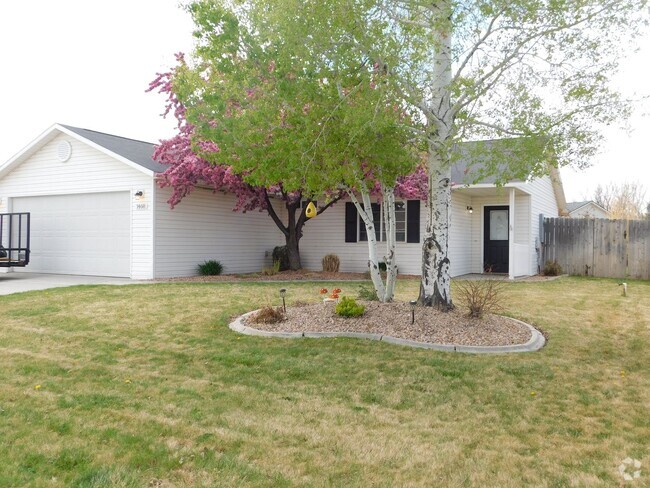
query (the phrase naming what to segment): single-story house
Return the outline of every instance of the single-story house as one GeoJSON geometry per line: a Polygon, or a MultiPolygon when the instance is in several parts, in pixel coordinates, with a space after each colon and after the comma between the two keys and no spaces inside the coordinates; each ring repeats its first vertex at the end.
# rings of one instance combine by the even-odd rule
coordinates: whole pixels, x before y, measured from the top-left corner
{"type": "Polygon", "coordinates": [[[609,212],[604,208],[595,202],[593,201],[582,201],[578,202],[568,202],[567,205],[568,217],[575,218],[601,218],[606,219],[610,218],[609,212]]]}
{"type": "MultiPolygon", "coordinates": [[[[173,209],[167,203],[172,190],[158,187],[157,176],[166,168],[152,159],[154,144],[55,123],[0,168],[0,212],[31,212],[31,262],[24,271],[48,273],[130,277],[134,280],[194,275],[198,264],[209,259],[220,260],[227,273],[257,272],[269,263],[269,253],[275,246],[284,244],[284,238],[266,212],[234,213],[234,195],[198,188],[173,209]]],[[[553,170],[551,175],[529,181],[513,181],[499,188],[491,181],[469,185],[458,184],[453,187],[450,238],[450,253],[452,276],[489,271],[508,273],[511,277],[536,274],[538,270],[540,215],[558,216],[566,205],[559,175],[553,170]]],[[[367,270],[367,244],[364,240],[365,229],[350,202],[340,202],[307,223],[299,246],[304,268],[320,270],[322,257],[330,252],[339,255],[342,271],[360,272],[367,270]]],[[[420,274],[421,241],[426,223],[425,205],[416,200],[397,203],[398,235],[397,263],[400,273],[420,274]]],[[[463,171],[455,167],[451,179],[461,182],[463,171]]]]}

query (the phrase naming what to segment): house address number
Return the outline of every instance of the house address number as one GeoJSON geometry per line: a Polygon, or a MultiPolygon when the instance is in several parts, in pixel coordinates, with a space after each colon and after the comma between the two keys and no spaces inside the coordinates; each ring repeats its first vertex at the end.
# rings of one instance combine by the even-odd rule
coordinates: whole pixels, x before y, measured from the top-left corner
{"type": "Polygon", "coordinates": [[[148,204],[146,203],[137,203],[136,206],[136,210],[147,210],[148,208],[148,204]]]}

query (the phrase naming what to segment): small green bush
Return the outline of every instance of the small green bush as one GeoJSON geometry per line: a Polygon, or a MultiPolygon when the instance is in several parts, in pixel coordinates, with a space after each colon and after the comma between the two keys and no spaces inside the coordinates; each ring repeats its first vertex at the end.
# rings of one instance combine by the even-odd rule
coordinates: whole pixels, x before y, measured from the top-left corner
{"type": "Polygon", "coordinates": [[[279,271],[284,271],[289,270],[289,258],[288,249],[286,245],[284,246],[277,246],[273,249],[272,256],[273,261],[275,266],[276,260],[279,264],[279,271]]]}
{"type": "Polygon", "coordinates": [[[345,317],[357,317],[362,316],[365,312],[365,307],[362,305],[357,303],[354,298],[342,297],[340,301],[336,306],[335,310],[336,314],[345,317]]]}
{"type": "Polygon", "coordinates": [[[543,272],[544,276],[560,276],[563,272],[562,268],[558,262],[554,260],[555,261],[546,261],[544,265],[543,272]]]}
{"type": "Polygon", "coordinates": [[[338,256],[334,254],[326,254],[322,259],[322,268],[324,272],[338,272],[340,265],[340,260],[338,256]]]}
{"type": "Polygon", "coordinates": [[[203,263],[197,266],[197,270],[200,275],[207,276],[213,276],[220,275],[223,270],[223,265],[219,261],[213,260],[208,260],[203,263]]]}
{"type": "Polygon", "coordinates": [[[363,285],[361,285],[358,290],[357,298],[368,301],[378,301],[377,293],[374,287],[370,287],[363,285]]]}

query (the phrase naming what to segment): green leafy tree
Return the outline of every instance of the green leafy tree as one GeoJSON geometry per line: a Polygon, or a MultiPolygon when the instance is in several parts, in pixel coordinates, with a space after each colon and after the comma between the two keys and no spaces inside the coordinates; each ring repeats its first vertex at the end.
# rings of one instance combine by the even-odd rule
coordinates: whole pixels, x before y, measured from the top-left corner
{"type": "MultiPolygon", "coordinates": [[[[286,23],[269,23],[267,17],[260,14],[261,5],[250,3],[236,8],[226,2],[200,1],[188,6],[197,27],[195,34],[198,43],[192,60],[179,66],[174,73],[172,83],[174,93],[184,108],[184,116],[193,128],[195,139],[194,150],[214,165],[227,165],[249,185],[266,188],[275,185],[283,195],[298,193],[330,203],[343,191],[355,202],[369,234],[369,265],[380,300],[391,300],[396,276],[395,258],[394,191],[408,182],[398,178],[415,170],[417,158],[411,143],[412,127],[407,111],[398,102],[387,72],[363,53],[347,52],[345,57],[338,55],[336,50],[328,52],[305,49],[303,44],[286,42],[293,34],[286,23]],[[380,194],[386,202],[387,251],[384,259],[389,270],[386,285],[381,281],[370,198],[371,193],[380,194]]],[[[289,233],[287,239],[290,262],[299,260],[298,243],[300,233],[289,233]]],[[[288,200],[289,228],[294,228],[291,221],[294,208],[288,200]]]]}
{"type": "Polygon", "coordinates": [[[428,154],[427,170],[429,181],[428,215],[422,250],[422,276],[419,304],[447,309],[453,306],[450,290],[449,227],[453,149],[461,140],[492,138],[508,139],[483,157],[480,175],[495,174],[502,183],[514,177],[525,178],[547,174],[550,160],[556,165],[586,166],[599,147],[599,127],[629,114],[629,106],[608,83],[620,60],[644,24],[646,0],[569,0],[558,2],[531,0],[470,0],[427,2],[419,0],[269,0],[250,3],[255,16],[263,16],[267,24],[287,24],[285,43],[299,45],[314,58],[346,60],[364,55],[380,66],[402,106],[411,113],[412,129],[428,154]]]}

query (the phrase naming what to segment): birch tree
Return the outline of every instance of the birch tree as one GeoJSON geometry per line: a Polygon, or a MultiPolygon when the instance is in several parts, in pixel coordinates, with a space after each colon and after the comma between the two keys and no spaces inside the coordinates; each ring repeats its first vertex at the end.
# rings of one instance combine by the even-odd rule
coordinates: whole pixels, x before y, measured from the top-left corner
{"type": "Polygon", "coordinates": [[[601,127],[629,114],[629,106],[608,83],[622,58],[647,21],[646,0],[567,0],[560,2],[545,0],[441,0],[435,3],[416,0],[336,0],[325,3],[314,0],[268,0],[262,10],[268,23],[288,22],[301,19],[285,42],[301,43],[304,49],[336,52],[340,58],[352,58],[352,53],[364,53],[388,73],[400,102],[412,112],[413,129],[428,154],[429,197],[427,205],[427,221],[422,248],[422,275],[419,304],[449,309],[453,306],[450,287],[449,233],[453,147],[463,140],[489,138],[524,138],[516,158],[507,151],[483,155],[480,175],[496,174],[499,184],[515,177],[525,179],[547,173],[550,159],[556,165],[586,166],[598,149],[601,127]]]}

